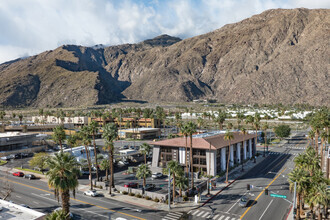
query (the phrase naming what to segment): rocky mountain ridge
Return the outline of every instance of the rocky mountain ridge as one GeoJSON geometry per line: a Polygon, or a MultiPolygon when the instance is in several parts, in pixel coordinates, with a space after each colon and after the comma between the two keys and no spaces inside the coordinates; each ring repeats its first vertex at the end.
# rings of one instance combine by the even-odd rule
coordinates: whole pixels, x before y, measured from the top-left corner
{"type": "Polygon", "coordinates": [[[330,105],[329,92],[329,65],[330,9],[295,9],[289,10],[278,9],[266,11],[237,23],[227,25],[213,32],[183,40],[165,35],[136,44],[127,44],[96,49],[73,45],[64,45],[52,51],[47,51],[33,57],[0,64],[0,106],[30,106],[35,107],[80,106],[111,103],[123,100],[139,100],[151,102],[167,101],[176,102],[210,98],[227,103],[281,103],[285,104],[306,103],[313,105],[330,105]]]}

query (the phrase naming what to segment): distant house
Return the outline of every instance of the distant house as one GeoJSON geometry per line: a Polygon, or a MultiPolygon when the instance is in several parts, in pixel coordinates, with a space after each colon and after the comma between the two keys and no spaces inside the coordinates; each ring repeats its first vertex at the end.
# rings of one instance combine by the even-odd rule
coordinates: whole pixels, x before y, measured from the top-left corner
{"type": "Polygon", "coordinates": [[[152,139],[157,138],[160,136],[160,132],[161,132],[159,128],[137,128],[133,129],[127,129],[119,130],[118,133],[119,137],[122,138],[127,138],[144,139],[152,139]]]}

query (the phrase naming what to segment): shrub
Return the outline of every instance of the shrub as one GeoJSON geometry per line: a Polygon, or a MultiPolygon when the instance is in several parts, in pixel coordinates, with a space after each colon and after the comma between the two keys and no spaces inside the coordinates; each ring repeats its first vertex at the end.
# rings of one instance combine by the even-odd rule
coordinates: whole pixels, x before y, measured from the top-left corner
{"type": "Polygon", "coordinates": [[[122,194],[127,195],[129,193],[126,191],[122,191],[122,194]]]}
{"type": "Polygon", "coordinates": [[[188,201],[188,196],[183,196],[183,201],[188,201]]]}
{"type": "Polygon", "coordinates": [[[165,203],[168,204],[168,199],[166,199],[165,203]]]}
{"type": "Polygon", "coordinates": [[[142,195],[138,193],[135,195],[137,198],[142,198],[142,195]]]}
{"type": "Polygon", "coordinates": [[[129,195],[130,196],[135,196],[135,193],[130,192],[129,195]]]}
{"type": "Polygon", "coordinates": [[[148,196],[145,196],[146,201],[147,200],[151,200],[152,199],[148,196]]]}
{"type": "Polygon", "coordinates": [[[160,199],[156,198],[155,197],[154,202],[159,202],[159,200],[160,199]]]}

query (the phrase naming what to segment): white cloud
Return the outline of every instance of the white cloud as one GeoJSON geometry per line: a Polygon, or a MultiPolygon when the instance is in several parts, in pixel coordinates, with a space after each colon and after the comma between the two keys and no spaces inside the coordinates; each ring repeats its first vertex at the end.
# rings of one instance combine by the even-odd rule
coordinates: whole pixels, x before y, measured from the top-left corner
{"type": "Polygon", "coordinates": [[[183,38],[190,37],[208,32],[218,28],[228,23],[233,23],[270,8],[294,8],[298,7],[315,8],[330,8],[330,1],[326,0],[200,0],[169,0],[165,1],[153,0],[136,1],[132,0],[46,0],[0,0],[0,25],[1,29],[0,42],[0,63],[23,56],[27,54],[31,55],[55,48],[63,44],[76,44],[89,46],[99,44],[112,45],[126,43],[133,43],[165,33],[183,38]]]}

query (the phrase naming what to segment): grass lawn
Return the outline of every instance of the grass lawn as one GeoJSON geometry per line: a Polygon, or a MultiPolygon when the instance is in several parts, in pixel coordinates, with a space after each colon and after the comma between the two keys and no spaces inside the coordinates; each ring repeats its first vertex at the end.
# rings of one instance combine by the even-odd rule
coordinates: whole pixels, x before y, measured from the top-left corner
{"type": "Polygon", "coordinates": [[[19,167],[15,167],[15,169],[25,171],[31,172],[39,174],[42,174],[42,172],[36,170],[28,169],[23,169],[19,167]]]}
{"type": "Polygon", "coordinates": [[[8,163],[7,162],[7,161],[0,160],[0,166],[8,163]]]}
{"type": "Polygon", "coordinates": [[[273,138],[272,143],[279,143],[280,141],[280,139],[274,139],[273,138]]]}

